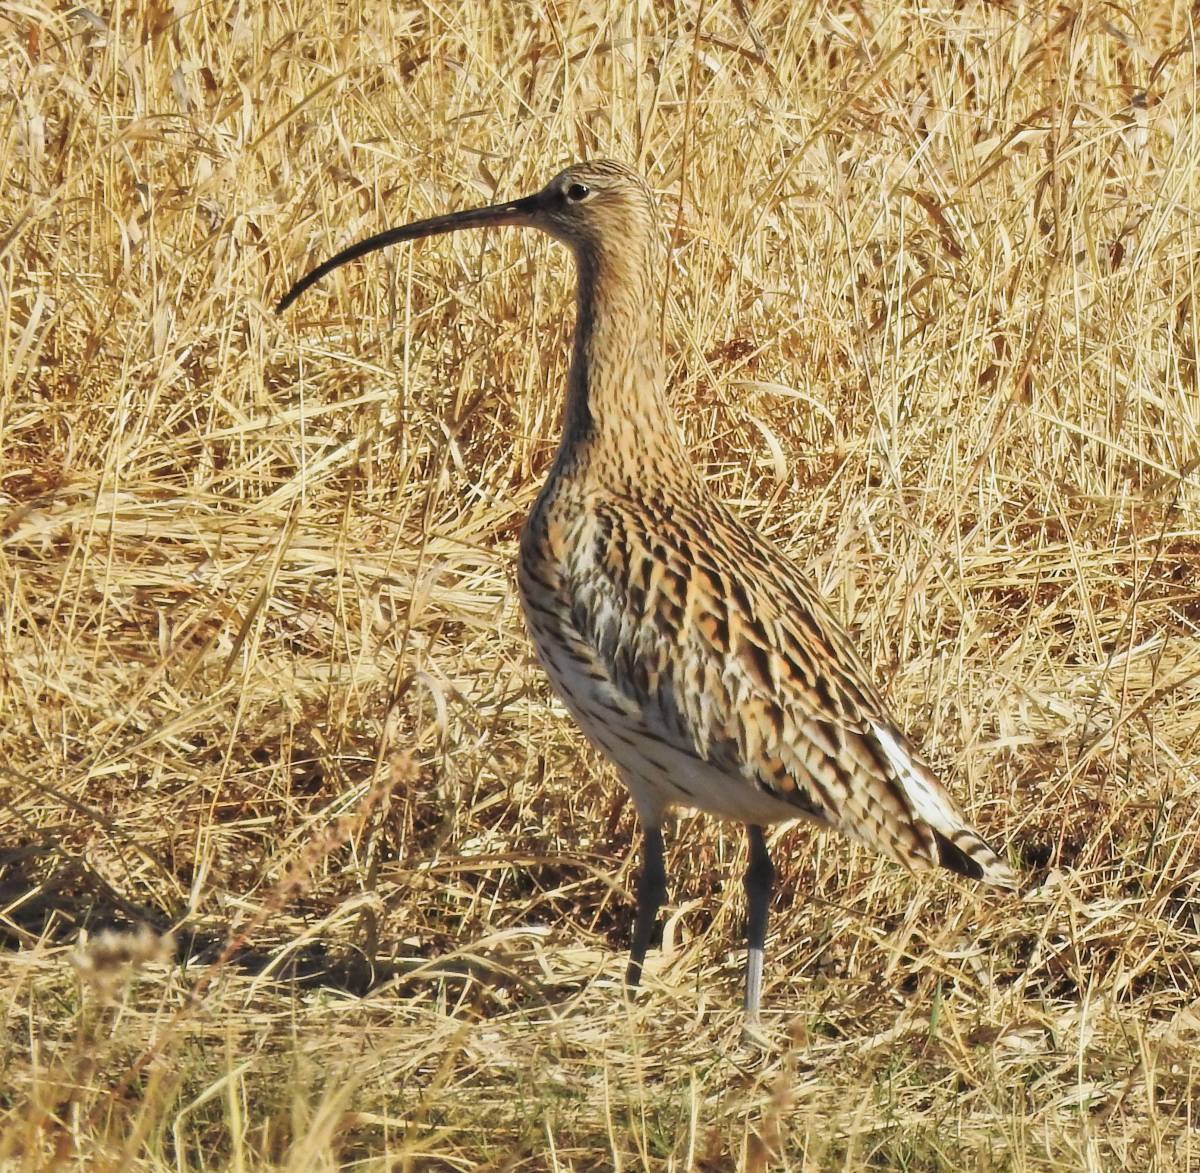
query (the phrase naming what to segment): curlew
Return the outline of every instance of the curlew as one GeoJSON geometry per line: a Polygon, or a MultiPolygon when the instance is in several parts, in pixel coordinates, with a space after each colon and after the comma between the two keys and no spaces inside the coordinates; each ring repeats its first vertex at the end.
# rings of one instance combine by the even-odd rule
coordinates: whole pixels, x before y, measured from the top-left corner
{"type": "Polygon", "coordinates": [[[691,807],[746,824],[748,836],[745,1022],[748,1033],[758,1026],[769,899],[775,875],[764,837],[765,826],[802,817],[873,848],[912,871],[935,865],[1002,887],[1017,887],[1015,873],[966,822],[949,794],[890,715],[858,651],[800,572],[782,552],[712,495],[688,454],[669,408],[653,306],[663,259],[652,194],[640,176],[620,163],[598,160],[568,167],[534,195],[508,203],[445,215],[389,230],[347,248],[306,274],[278,303],[279,313],[330,270],[384,246],[468,228],[512,225],[537,228],[569,246],[577,266],[577,313],[559,451],[520,537],[518,581],[527,628],[550,682],[587,737],[611,760],[634,801],[644,838],[627,983],[636,986],[667,890],[661,825],[670,807],[691,807]]]}

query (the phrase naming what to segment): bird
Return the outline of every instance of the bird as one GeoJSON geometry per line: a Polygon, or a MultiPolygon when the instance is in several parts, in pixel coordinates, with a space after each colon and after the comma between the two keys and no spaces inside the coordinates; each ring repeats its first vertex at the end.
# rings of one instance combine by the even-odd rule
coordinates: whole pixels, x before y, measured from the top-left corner
{"type": "Polygon", "coordinates": [[[652,190],[638,172],[618,161],[596,160],[569,165],[534,194],[512,201],[443,215],[383,231],[340,251],[298,280],[277,304],[279,314],[331,270],[386,246],[467,229],[512,226],[537,229],[569,247],[576,267],[576,315],[559,443],[549,474],[520,532],[517,580],[527,631],[552,687],[587,738],[613,763],[636,808],[643,843],[626,983],[637,987],[667,893],[662,826],[672,808],[692,808],[746,825],[748,842],[743,1038],[758,1038],[770,900],[776,876],[766,841],[766,827],[799,819],[839,832],[914,872],[937,866],[1001,888],[1019,888],[1016,872],[965,820],[950,794],[893,717],[855,645],[793,560],[712,493],[671,412],[655,306],[665,257],[652,190]]]}

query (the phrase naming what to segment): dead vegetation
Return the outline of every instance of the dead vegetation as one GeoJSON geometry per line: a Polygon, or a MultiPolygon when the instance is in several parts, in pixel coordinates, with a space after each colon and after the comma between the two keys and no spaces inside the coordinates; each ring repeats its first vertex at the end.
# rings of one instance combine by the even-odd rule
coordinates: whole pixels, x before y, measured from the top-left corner
{"type": "Polygon", "coordinates": [[[210,6],[136,1],[107,10],[15,6],[0,18],[0,984],[4,1002],[1,1161],[19,1166],[137,1167],[1150,1169],[1198,1169],[1200,911],[1200,392],[1197,387],[1200,154],[1193,16],[1187,6],[669,4],[210,6]],[[640,164],[661,194],[672,246],[663,322],[681,419],[713,483],[806,566],[858,637],[893,703],[985,830],[1029,874],[1031,894],[1010,900],[943,877],[913,878],[843,842],[786,829],[775,838],[781,880],[765,998],[775,1048],[756,1062],[737,1050],[743,852],[739,829],[685,816],[668,839],[673,904],[643,992],[632,1005],[620,989],[631,911],[633,815],[532,664],[510,581],[514,536],[552,455],[570,319],[567,257],[526,233],[444,239],[344,268],[281,323],[269,307],[306,265],[383,226],[530,191],[569,159],[605,154],[640,164]]]}

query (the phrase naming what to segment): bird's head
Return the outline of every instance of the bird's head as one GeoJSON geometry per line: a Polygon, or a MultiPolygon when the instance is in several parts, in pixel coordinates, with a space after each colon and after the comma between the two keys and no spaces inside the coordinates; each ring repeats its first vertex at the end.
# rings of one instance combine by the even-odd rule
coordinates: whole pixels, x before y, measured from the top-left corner
{"type": "Polygon", "coordinates": [[[654,231],[655,213],[653,197],[645,181],[632,169],[616,161],[598,160],[572,165],[558,174],[538,193],[530,198],[534,206],[527,223],[546,232],[579,251],[620,249],[641,241],[654,231]]]}

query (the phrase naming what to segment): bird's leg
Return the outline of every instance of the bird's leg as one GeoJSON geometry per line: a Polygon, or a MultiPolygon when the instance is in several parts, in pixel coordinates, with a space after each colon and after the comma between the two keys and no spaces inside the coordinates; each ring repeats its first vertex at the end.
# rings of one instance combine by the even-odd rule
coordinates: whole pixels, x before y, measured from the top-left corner
{"type": "Polygon", "coordinates": [[[663,840],[660,827],[647,825],[644,830],[643,847],[643,865],[637,887],[637,910],[630,958],[626,976],[626,983],[632,987],[639,983],[645,957],[655,926],[659,909],[666,899],[666,877],[663,840]]]}
{"type": "Polygon", "coordinates": [[[761,826],[749,825],[747,829],[749,844],[749,862],[744,877],[744,886],[747,897],[747,953],[745,995],[745,1026],[748,1031],[758,1027],[762,984],[764,949],[768,922],[770,897],[775,875],[761,826]]]}

